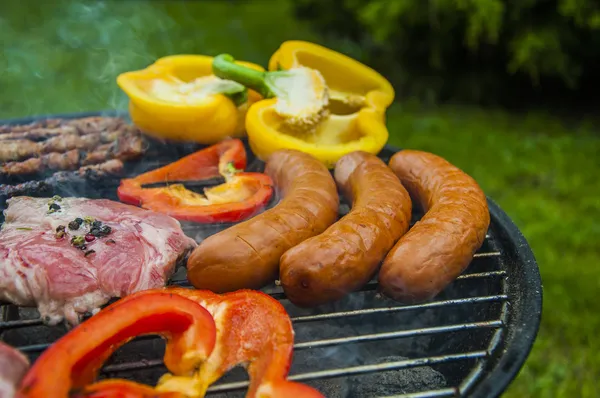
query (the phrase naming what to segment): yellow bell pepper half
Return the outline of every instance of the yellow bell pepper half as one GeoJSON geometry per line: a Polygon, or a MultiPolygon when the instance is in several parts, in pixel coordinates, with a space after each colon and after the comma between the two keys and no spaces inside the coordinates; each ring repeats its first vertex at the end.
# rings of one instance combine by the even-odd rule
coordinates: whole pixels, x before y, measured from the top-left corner
{"type": "MultiPolygon", "coordinates": [[[[325,106],[327,113],[325,117],[317,117],[318,123],[302,131],[298,130],[297,126],[289,126],[289,120],[277,108],[278,103],[277,92],[272,95],[262,94],[266,99],[257,102],[251,106],[246,117],[246,129],[250,145],[254,153],[261,159],[265,160],[274,152],[281,149],[297,149],[311,154],[326,164],[329,168],[333,168],[338,159],[348,153],[359,150],[375,154],[379,152],[387,142],[389,135],[385,122],[385,112],[394,99],[395,93],[391,84],[381,75],[371,68],[347,56],[316,44],[302,41],[289,41],[283,43],[269,60],[269,71],[295,71],[302,68],[308,68],[318,71],[325,81],[328,89],[328,98],[325,106]]],[[[303,85],[295,85],[292,90],[303,85]]]]}
{"type": "MultiPolygon", "coordinates": [[[[117,77],[117,84],[129,97],[129,112],[134,124],[147,134],[158,138],[181,141],[189,141],[205,144],[213,144],[229,137],[245,137],[245,118],[249,106],[262,98],[257,92],[250,90],[235,82],[218,78],[212,74],[212,65],[213,57],[201,55],[174,55],[161,58],[145,69],[123,73],[117,77]]],[[[240,65],[260,71],[265,71],[261,66],[246,62],[236,62],[240,65]]]]}

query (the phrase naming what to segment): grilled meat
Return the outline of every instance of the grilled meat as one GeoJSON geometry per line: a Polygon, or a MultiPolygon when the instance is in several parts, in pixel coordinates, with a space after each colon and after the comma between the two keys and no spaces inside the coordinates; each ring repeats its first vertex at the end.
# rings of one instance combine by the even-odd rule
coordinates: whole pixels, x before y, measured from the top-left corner
{"type": "Polygon", "coordinates": [[[17,162],[8,162],[0,167],[0,175],[22,175],[38,173],[48,170],[74,170],[82,166],[97,164],[102,163],[111,159],[120,159],[125,161],[136,158],[145,151],[144,141],[140,135],[134,134],[120,135],[111,143],[103,144],[96,147],[93,151],[87,152],[77,149],[73,149],[63,153],[59,152],[51,152],[41,156],[17,162]]]}
{"type": "Polygon", "coordinates": [[[100,164],[84,166],[74,171],[60,171],[45,179],[41,180],[34,180],[14,185],[4,184],[0,184],[0,197],[11,197],[19,195],[24,195],[43,194],[53,192],[60,184],[69,183],[83,183],[87,181],[96,181],[104,179],[108,177],[120,176],[124,166],[123,162],[118,159],[112,159],[100,164]]]}
{"type": "Polygon", "coordinates": [[[0,125],[0,140],[26,139],[35,141],[60,135],[73,133],[86,134],[103,131],[113,131],[125,126],[129,127],[122,118],[114,117],[90,117],[78,119],[47,119],[23,125],[0,125]]]}
{"type": "Polygon", "coordinates": [[[91,180],[98,180],[106,176],[118,175],[123,168],[123,162],[140,157],[148,149],[140,131],[121,118],[111,117],[89,117],[71,120],[51,119],[23,125],[8,125],[0,126],[0,176],[6,184],[0,184],[0,196],[49,193],[58,183],[91,180]],[[21,182],[13,177],[36,175],[37,180],[9,186],[10,182],[21,182]],[[61,173],[48,176],[48,171],[61,173]]]}
{"type": "Polygon", "coordinates": [[[36,142],[29,140],[15,140],[1,141],[0,150],[0,161],[5,162],[19,160],[27,157],[56,152],[63,152],[74,149],[90,150],[96,147],[102,143],[108,143],[117,140],[122,133],[119,131],[110,132],[92,133],[84,135],[79,135],[76,133],[63,134],[59,136],[55,136],[43,142],[36,142]]]}
{"type": "Polygon", "coordinates": [[[17,175],[38,173],[47,170],[73,170],[79,167],[80,159],[80,152],[74,149],[64,153],[52,152],[39,157],[31,158],[24,161],[16,162],[8,162],[1,166],[0,167],[0,173],[8,175],[17,175]]]}
{"type": "Polygon", "coordinates": [[[41,148],[40,148],[39,144],[30,140],[20,139],[18,140],[14,140],[2,142],[0,146],[0,162],[4,162],[13,161],[29,157],[38,154],[41,148]]]}
{"type": "Polygon", "coordinates": [[[19,384],[30,366],[28,358],[16,349],[0,341],[0,398],[10,398],[14,397],[19,384]]]}
{"type": "Polygon", "coordinates": [[[77,325],[82,314],[96,311],[112,297],[122,297],[137,291],[164,286],[174,269],[177,261],[197,244],[184,235],[179,223],[171,217],[132,206],[104,199],[94,200],[83,198],[46,198],[16,197],[8,200],[8,208],[4,211],[6,220],[0,231],[0,299],[22,306],[37,306],[42,318],[47,324],[56,324],[64,318],[69,324],[77,325]]]}
{"type": "MultiPolygon", "coordinates": [[[[122,118],[110,118],[94,117],[71,120],[67,120],[57,126],[57,120],[50,121],[48,129],[40,123],[21,126],[0,126],[0,162],[12,162],[20,160],[27,161],[29,157],[41,157],[45,154],[58,153],[63,153],[74,149],[91,151],[104,144],[117,142],[116,147],[111,151],[117,159],[123,154],[129,159],[140,155],[144,152],[143,140],[138,129],[126,123],[122,118]]],[[[103,157],[100,161],[108,160],[113,157],[103,157]]],[[[19,168],[11,165],[11,169],[18,170],[19,168]]],[[[69,162],[67,170],[72,166],[69,162]]],[[[86,164],[93,164],[89,160],[86,164]]],[[[48,164],[43,161],[39,164],[48,164]]],[[[25,170],[31,170],[30,166],[25,170]]]]}

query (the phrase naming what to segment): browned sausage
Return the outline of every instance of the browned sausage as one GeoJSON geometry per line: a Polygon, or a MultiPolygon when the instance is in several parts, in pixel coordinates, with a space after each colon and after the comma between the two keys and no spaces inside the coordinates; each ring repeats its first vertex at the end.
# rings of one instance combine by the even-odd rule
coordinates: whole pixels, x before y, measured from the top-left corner
{"type": "Polygon", "coordinates": [[[375,156],[365,152],[353,152],[339,159],[335,168],[335,178],[341,191],[352,203],[351,211],[322,234],[307,240],[289,250],[282,256],[280,264],[280,279],[285,292],[289,300],[299,306],[314,306],[339,299],[348,293],[360,288],[372,278],[384,257],[398,239],[408,230],[411,217],[411,198],[398,179],[385,163],[375,156]]]}
{"type": "Polygon", "coordinates": [[[259,289],[277,278],[280,257],[285,251],[311,237],[320,234],[337,219],[339,200],[335,183],[328,169],[319,161],[310,155],[299,151],[291,150],[281,150],[272,154],[267,161],[265,172],[272,178],[282,197],[279,204],[259,215],[207,238],[194,250],[188,261],[188,279],[198,289],[208,289],[220,293],[246,288],[259,289]]]}
{"type": "Polygon", "coordinates": [[[404,149],[393,156],[389,164],[407,189],[415,203],[420,205],[427,214],[404,235],[387,255],[379,273],[379,288],[384,295],[403,302],[411,303],[429,300],[435,296],[465,270],[470,263],[474,254],[482,245],[490,222],[490,218],[486,197],[474,179],[442,158],[430,153],[404,149]]]}

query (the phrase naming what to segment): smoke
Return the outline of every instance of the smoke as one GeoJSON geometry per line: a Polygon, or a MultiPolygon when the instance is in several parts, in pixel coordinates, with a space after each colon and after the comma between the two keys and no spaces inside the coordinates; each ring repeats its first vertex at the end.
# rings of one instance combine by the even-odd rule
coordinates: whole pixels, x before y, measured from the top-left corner
{"type": "Polygon", "coordinates": [[[2,6],[6,11],[0,14],[0,35],[3,39],[4,56],[0,64],[5,73],[0,74],[0,83],[5,95],[0,96],[1,113],[11,116],[110,109],[127,110],[128,99],[116,84],[116,77],[122,72],[143,68],[153,62],[156,58],[174,50],[169,33],[177,25],[171,18],[150,2],[125,1],[121,2],[110,1],[74,2],[60,0],[49,3],[11,2],[2,6]],[[157,44],[155,40],[160,42],[159,48],[163,54],[156,54],[157,44]],[[28,12],[20,16],[17,6],[28,12]],[[84,97],[84,101],[69,101],[69,99],[84,97]],[[16,94],[8,97],[7,92],[16,94]]]}
{"type": "Polygon", "coordinates": [[[116,84],[116,76],[122,72],[144,68],[160,57],[175,54],[199,54],[214,55],[224,52],[232,53],[236,58],[266,65],[270,56],[284,40],[318,40],[309,25],[296,21],[289,1],[274,1],[266,0],[246,1],[122,0],[87,1],[55,0],[48,2],[33,0],[0,1],[0,44],[3,50],[0,59],[0,118],[20,117],[44,114],[103,110],[107,109],[126,110],[128,99],[116,84]]]}

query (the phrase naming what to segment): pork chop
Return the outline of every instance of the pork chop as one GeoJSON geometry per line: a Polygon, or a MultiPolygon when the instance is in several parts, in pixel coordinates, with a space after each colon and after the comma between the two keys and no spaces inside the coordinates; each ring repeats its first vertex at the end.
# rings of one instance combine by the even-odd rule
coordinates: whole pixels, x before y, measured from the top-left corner
{"type": "Polygon", "coordinates": [[[18,350],[0,341],[0,398],[12,398],[14,397],[19,384],[29,368],[29,360],[18,350]]]}
{"type": "Polygon", "coordinates": [[[4,223],[0,231],[0,300],[8,301],[20,306],[37,306],[44,323],[54,325],[65,319],[71,325],[79,324],[80,315],[88,312],[95,313],[113,297],[122,297],[138,291],[164,286],[174,269],[177,262],[196,246],[196,242],[184,234],[178,221],[168,216],[132,206],[104,199],[92,200],[84,198],[37,198],[20,196],[8,200],[4,223]]]}

